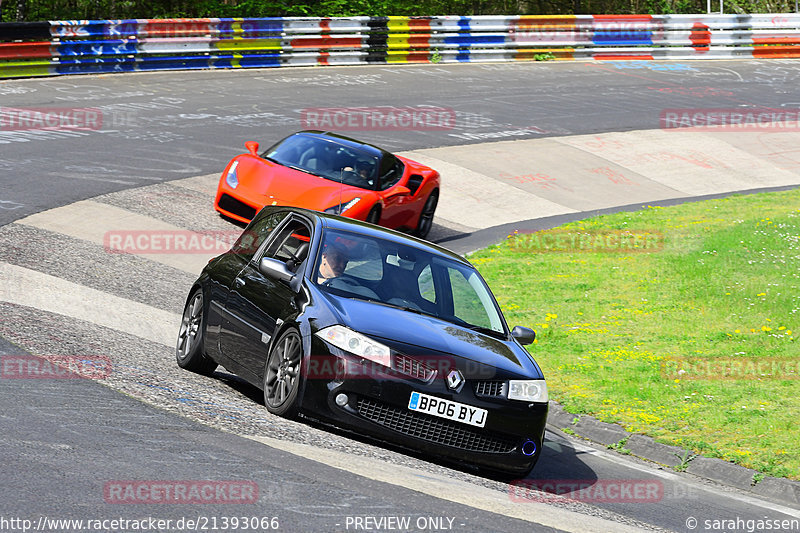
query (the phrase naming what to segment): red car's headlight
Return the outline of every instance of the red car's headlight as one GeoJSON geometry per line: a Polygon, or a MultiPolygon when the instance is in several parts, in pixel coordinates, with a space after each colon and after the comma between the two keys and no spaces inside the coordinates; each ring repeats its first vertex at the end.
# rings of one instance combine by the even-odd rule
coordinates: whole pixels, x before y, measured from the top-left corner
{"type": "Polygon", "coordinates": [[[338,215],[343,213],[353,207],[362,198],[357,197],[347,202],[339,204],[328,208],[323,211],[326,213],[338,215]]]}
{"type": "Polygon", "coordinates": [[[238,161],[234,161],[230,166],[226,174],[225,181],[227,185],[234,189],[238,186],[239,182],[237,173],[238,161]]]}

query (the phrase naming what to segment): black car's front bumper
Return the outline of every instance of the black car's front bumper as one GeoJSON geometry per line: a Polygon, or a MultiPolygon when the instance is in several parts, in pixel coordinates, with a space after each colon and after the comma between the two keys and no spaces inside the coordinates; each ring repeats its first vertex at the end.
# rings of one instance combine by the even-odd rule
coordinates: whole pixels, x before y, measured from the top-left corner
{"type": "Polygon", "coordinates": [[[325,368],[329,371],[306,373],[303,409],[311,415],[333,422],[337,425],[405,447],[506,474],[525,476],[535,464],[541,452],[549,404],[507,400],[502,379],[473,379],[466,375],[466,383],[456,392],[447,388],[441,371],[433,379],[423,380],[366,362],[356,356],[334,349],[318,339],[314,339],[312,354],[330,353],[310,358],[315,369],[325,368]],[[408,409],[409,400],[413,391],[487,410],[486,424],[482,428],[408,409]]]}

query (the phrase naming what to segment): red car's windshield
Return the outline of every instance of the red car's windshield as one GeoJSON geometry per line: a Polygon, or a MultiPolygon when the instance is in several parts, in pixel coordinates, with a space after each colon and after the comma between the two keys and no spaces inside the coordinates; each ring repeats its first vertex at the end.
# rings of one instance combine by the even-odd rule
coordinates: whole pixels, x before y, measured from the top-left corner
{"type": "Polygon", "coordinates": [[[338,143],[334,139],[300,134],[294,134],[270,148],[262,154],[264,158],[282,165],[338,182],[372,190],[376,189],[379,167],[379,159],[374,153],[338,143]]]}

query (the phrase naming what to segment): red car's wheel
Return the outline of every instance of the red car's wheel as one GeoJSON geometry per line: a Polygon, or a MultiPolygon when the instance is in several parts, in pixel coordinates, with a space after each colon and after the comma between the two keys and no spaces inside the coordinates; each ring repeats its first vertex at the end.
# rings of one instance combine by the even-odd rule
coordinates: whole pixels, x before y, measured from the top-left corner
{"type": "Polygon", "coordinates": [[[374,205],[370,211],[366,219],[366,222],[377,225],[379,225],[381,214],[381,209],[380,205],[374,205]]]}
{"type": "Polygon", "coordinates": [[[438,204],[438,190],[434,190],[427,199],[419,219],[417,227],[415,231],[415,235],[421,238],[426,238],[431,228],[436,208],[438,204]]]}

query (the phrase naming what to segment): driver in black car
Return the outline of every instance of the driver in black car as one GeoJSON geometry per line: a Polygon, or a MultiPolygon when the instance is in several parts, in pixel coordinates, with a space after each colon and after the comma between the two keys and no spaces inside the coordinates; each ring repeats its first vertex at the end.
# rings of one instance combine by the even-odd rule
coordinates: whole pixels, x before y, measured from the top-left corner
{"type": "Polygon", "coordinates": [[[340,277],[349,261],[343,248],[330,244],[323,250],[317,283],[322,284],[328,284],[334,279],[340,277]]]}

